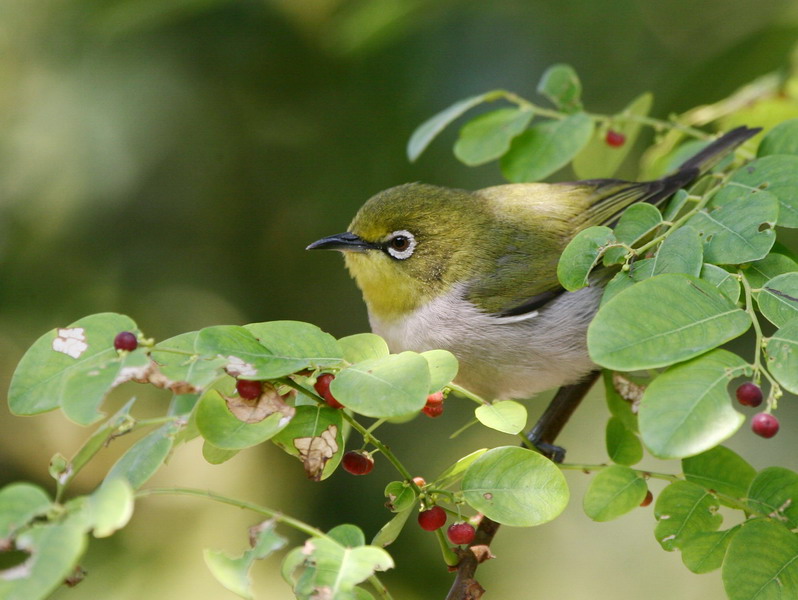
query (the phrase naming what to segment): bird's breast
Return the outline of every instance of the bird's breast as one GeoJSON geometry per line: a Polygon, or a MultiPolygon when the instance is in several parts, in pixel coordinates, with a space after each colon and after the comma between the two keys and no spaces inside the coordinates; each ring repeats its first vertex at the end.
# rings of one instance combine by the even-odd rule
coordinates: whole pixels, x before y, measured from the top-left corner
{"type": "Polygon", "coordinates": [[[535,313],[507,318],[499,318],[483,312],[463,297],[461,286],[427,302],[415,310],[396,318],[386,319],[370,313],[371,329],[385,339],[392,352],[411,350],[419,352],[439,348],[449,350],[459,359],[460,367],[456,382],[487,399],[502,398],[528,398],[541,391],[577,381],[595,367],[588,357],[586,346],[586,329],[597,308],[601,292],[600,288],[586,288],[577,292],[562,295],[535,313]]]}

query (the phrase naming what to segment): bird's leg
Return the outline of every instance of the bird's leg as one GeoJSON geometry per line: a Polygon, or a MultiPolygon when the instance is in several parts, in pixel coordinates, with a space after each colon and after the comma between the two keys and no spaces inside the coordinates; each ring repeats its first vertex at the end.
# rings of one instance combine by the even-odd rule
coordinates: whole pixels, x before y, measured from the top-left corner
{"type": "Polygon", "coordinates": [[[565,449],[553,443],[570,417],[599,376],[601,371],[597,370],[592,372],[580,382],[562,387],[558,390],[548,406],[535,425],[526,436],[530,443],[542,453],[558,463],[563,461],[565,454],[565,449]]]}

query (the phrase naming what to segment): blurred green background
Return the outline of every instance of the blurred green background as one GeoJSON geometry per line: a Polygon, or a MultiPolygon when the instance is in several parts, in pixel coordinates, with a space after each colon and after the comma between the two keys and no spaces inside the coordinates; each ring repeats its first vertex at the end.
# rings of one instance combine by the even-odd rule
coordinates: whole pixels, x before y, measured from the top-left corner
{"type": "MultiPolygon", "coordinates": [[[[317,238],[344,230],[357,207],[376,191],[411,180],[473,189],[502,182],[495,165],[467,170],[451,156],[452,128],[412,166],[403,151],[411,131],[429,116],[460,98],[501,86],[531,98],[542,70],[554,62],[570,62],[581,76],[589,110],[611,113],[645,90],[655,92],[655,117],[720,99],[761,74],[787,67],[798,32],[798,4],[793,0],[527,0],[1,0],[0,9],[0,380],[4,389],[21,354],[41,333],[96,311],[129,313],[146,333],[159,339],[208,325],[283,319],[310,320],[337,336],[368,330],[364,308],[337,255],[305,253],[303,247],[317,238]]],[[[491,598],[625,599],[703,599],[723,597],[719,574],[694,576],[654,541],[652,507],[607,524],[591,523],[580,511],[581,496],[590,478],[569,472],[574,498],[564,517],[535,530],[502,529],[493,548],[499,559],[481,567],[479,575],[491,598]]],[[[140,502],[129,528],[109,539],[94,540],[82,564],[90,574],[77,588],[58,590],[57,599],[234,598],[211,579],[202,561],[202,547],[242,551],[253,515],[191,499],[158,497],[140,502]]],[[[207,488],[277,508],[324,528],[346,521],[361,525],[369,538],[389,516],[382,506],[382,486],[395,476],[382,461],[370,477],[355,479],[343,472],[318,485],[305,481],[299,463],[268,444],[245,452],[223,466],[207,466],[194,442],[179,449],[155,483],[207,488]]],[[[30,419],[10,417],[4,401],[0,410],[0,484],[24,478],[50,488],[46,463],[57,450],[71,456],[88,433],[54,413],[30,419]]],[[[429,477],[472,448],[515,441],[474,428],[452,442],[447,437],[469,419],[470,407],[452,400],[441,420],[417,419],[411,427],[384,427],[384,438],[414,471],[429,477]]],[[[442,598],[451,583],[431,536],[411,525],[392,549],[398,568],[384,577],[397,599],[442,598]]],[[[796,410],[784,401],[782,435],[765,442],[743,429],[729,442],[758,468],[774,464],[795,468],[796,410]]],[[[602,462],[605,407],[596,393],[561,437],[573,462],[602,462]]],[[[255,570],[257,598],[279,600],[293,597],[279,576],[279,557],[271,557],[255,570]]],[[[131,439],[116,441],[76,483],[75,492],[90,491],[131,439]]],[[[129,383],[110,402],[110,408],[135,393],[154,406],[168,400],[129,383]]],[[[649,468],[672,472],[678,466],[651,462],[649,468]]],[[[535,415],[545,402],[528,403],[535,415]]]]}

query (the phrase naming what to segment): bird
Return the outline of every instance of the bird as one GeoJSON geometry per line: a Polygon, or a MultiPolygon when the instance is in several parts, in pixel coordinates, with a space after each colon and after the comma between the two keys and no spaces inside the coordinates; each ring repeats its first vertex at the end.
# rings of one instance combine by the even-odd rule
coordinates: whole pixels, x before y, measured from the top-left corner
{"type": "Polygon", "coordinates": [[[347,268],[363,295],[372,331],[384,338],[391,352],[446,349],[458,359],[459,370],[454,383],[487,400],[529,399],[542,391],[578,384],[598,368],[589,356],[586,342],[587,328],[598,309],[604,288],[615,271],[605,266],[594,271],[588,286],[573,292],[564,291],[557,278],[558,259],[566,246],[579,231],[594,225],[614,225],[628,205],[643,201],[657,206],[705,174],[760,129],[739,127],[716,139],[668,175],[652,181],[636,182],[610,178],[550,183],[509,183],[472,191],[421,183],[405,183],[373,195],[357,212],[346,232],[321,238],[306,248],[342,251],[347,268]]]}

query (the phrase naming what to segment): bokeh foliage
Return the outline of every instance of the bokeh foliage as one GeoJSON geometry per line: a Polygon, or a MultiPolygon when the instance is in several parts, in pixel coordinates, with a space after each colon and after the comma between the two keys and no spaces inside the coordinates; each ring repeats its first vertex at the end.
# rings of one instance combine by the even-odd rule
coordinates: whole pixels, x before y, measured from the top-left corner
{"type": "MultiPolygon", "coordinates": [[[[788,68],[798,28],[795,4],[788,0],[711,0],[706,2],[627,0],[553,0],[480,2],[476,0],[314,0],[114,0],[5,0],[0,10],[0,356],[3,390],[20,355],[41,332],[93,312],[113,311],[134,315],[145,331],[161,338],[207,325],[286,319],[307,320],[339,336],[366,330],[365,310],[336,257],[306,256],[305,243],[344,228],[357,207],[377,190],[412,179],[472,189],[502,181],[495,165],[466,169],[457,163],[445,141],[434,144],[415,165],[407,164],[403,150],[410,132],[427,117],[456,100],[486,89],[505,87],[529,97],[546,66],[562,61],[574,65],[594,108],[611,112],[647,90],[654,93],[653,114],[660,116],[718,100],[762,74],[788,68]]],[[[570,522],[534,533],[505,533],[496,549],[544,594],[574,597],[596,593],[591,582],[613,580],[606,593],[615,598],[651,597],[705,597],[720,589],[686,574],[676,558],[670,570],[655,542],[636,531],[627,544],[621,525],[586,525],[578,508],[570,522]],[[661,567],[659,573],[626,578],[606,576],[614,561],[661,567]],[[553,560],[530,565],[530,549],[544,546],[553,560]],[[552,572],[554,563],[578,568],[584,577],[575,578],[552,572]],[[570,531],[580,531],[579,550],[570,531]]],[[[153,500],[152,530],[165,532],[156,543],[139,533],[111,539],[87,558],[91,577],[67,596],[93,598],[110,582],[116,584],[117,598],[138,597],[145,588],[154,597],[223,598],[206,574],[200,556],[178,556],[203,546],[240,546],[234,533],[222,538],[219,529],[243,532],[247,521],[233,514],[228,523],[203,523],[203,510],[187,502],[178,512],[156,513],[153,500]],[[153,592],[136,571],[169,573],[153,592]],[[198,526],[189,536],[175,525],[178,517],[198,526]]],[[[343,476],[286,490],[279,476],[295,464],[277,452],[237,457],[241,473],[223,476],[246,495],[273,504],[304,499],[299,516],[329,514],[329,525],[353,519],[341,499],[354,485],[343,476]]],[[[3,482],[37,478],[55,449],[76,448],[83,434],[58,417],[25,421],[10,418],[0,402],[0,472],[3,482]]],[[[415,437],[391,440],[405,456],[417,447],[416,468],[433,473],[451,461],[441,432],[455,430],[468,418],[452,406],[443,420],[419,423],[415,437]]],[[[604,444],[582,439],[591,428],[591,409],[604,418],[604,408],[595,401],[562,438],[574,458],[604,444]]],[[[753,444],[765,465],[777,463],[792,441],[789,436],[763,444],[740,435],[731,444],[753,444]]],[[[418,539],[397,547],[397,560],[428,561],[431,578],[440,581],[433,546],[419,559],[418,539]]],[[[214,483],[220,472],[180,459],[167,476],[192,471],[214,483]]],[[[513,597],[518,581],[483,580],[495,597],[513,597]]],[[[396,591],[400,597],[429,597],[423,571],[417,571],[418,590],[396,591]]],[[[381,498],[383,477],[375,470],[374,491],[358,479],[359,492],[381,498]]],[[[375,515],[361,515],[370,536],[383,519],[374,501],[375,515]]],[[[795,430],[795,410],[782,408],[784,434],[795,430]]],[[[280,598],[282,586],[261,580],[269,598],[280,598]]],[[[762,106],[760,118],[776,118],[777,105],[762,106]]],[[[641,530],[650,529],[651,515],[640,510],[641,530]]]]}

